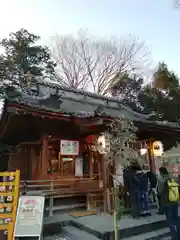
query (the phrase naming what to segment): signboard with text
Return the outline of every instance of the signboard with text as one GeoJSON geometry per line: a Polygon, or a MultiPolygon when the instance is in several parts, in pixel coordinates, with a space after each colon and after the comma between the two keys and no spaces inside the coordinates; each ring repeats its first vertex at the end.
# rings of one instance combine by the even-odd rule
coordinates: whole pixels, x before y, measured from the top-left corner
{"type": "Polygon", "coordinates": [[[42,231],[43,217],[44,209],[45,197],[41,196],[21,196],[19,200],[19,202],[17,214],[15,227],[14,234],[15,238],[19,238],[19,239],[27,237],[30,239],[34,237],[37,237],[37,239],[40,239],[42,231]]]}
{"type": "Polygon", "coordinates": [[[19,194],[20,171],[18,170],[14,172],[0,172],[0,178],[1,176],[0,185],[0,239],[3,240],[12,240],[13,238],[14,227],[16,218],[17,206],[19,194]]]}
{"type": "Polygon", "coordinates": [[[60,145],[61,156],[62,155],[79,155],[79,141],[67,140],[61,140],[60,145]]]}

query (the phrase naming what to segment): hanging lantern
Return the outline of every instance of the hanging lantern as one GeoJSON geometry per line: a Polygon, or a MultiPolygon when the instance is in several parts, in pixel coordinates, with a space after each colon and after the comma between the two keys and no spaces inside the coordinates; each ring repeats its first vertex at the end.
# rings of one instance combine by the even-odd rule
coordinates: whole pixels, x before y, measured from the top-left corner
{"type": "Polygon", "coordinates": [[[163,147],[163,145],[161,141],[155,141],[154,143],[153,141],[152,148],[153,154],[156,156],[162,156],[163,152],[164,152],[163,147]]]}
{"type": "Polygon", "coordinates": [[[85,142],[89,144],[93,144],[95,140],[97,137],[96,135],[90,135],[85,138],[85,142]]]}
{"type": "Polygon", "coordinates": [[[97,146],[99,153],[104,154],[107,152],[106,145],[106,139],[104,135],[102,135],[98,137],[97,142],[97,146]]]}
{"type": "Polygon", "coordinates": [[[104,135],[100,135],[102,136],[99,136],[97,141],[105,150],[106,144],[106,140],[104,135]]]}

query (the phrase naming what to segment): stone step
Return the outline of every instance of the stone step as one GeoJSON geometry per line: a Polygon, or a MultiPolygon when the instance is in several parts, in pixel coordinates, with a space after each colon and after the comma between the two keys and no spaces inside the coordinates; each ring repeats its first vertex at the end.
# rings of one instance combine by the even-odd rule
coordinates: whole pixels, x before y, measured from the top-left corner
{"type": "MultiPolygon", "coordinates": [[[[61,233],[61,228],[63,228],[63,231],[70,233],[71,231],[77,235],[80,239],[80,234],[85,235],[91,239],[93,237],[96,239],[100,239],[107,240],[114,239],[114,222],[113,216],[105,214],[90,215],[90,216],[75,218],[68,214],[60,215],[57,214],[51,218],[48,218],[44,223],[43,233],[44,237],[46,236],[55,235],[61,233]]],[[[163,236],[163,237],[167,236],[168,231],[167,227],[167,223],[164,216],[156,214],[156,210],[152,210],[152,216],[138,219],[133,219],[129,216],[124,216],[119,220],[118,224],[119,232],[121,239],[128,239],[128,238],[133,240],[135,236],[152,237],[154,238],[158,236],[157,240],[161,240],[159,236],[163,236]],[[157,233],[158,235],[154,234],[157,233]]],[[[148,240],[148,238],[143,238],[146,239],[148,240]]]]}
{"type": "Polygon", "coordinates": [[[73,226],[66,226],[62,228],[62,232],[63,232],[65,236],[69,236],[73,239],[82,240],[98,240],[100,239],[95,236],[86,232],[86,231],[81,230],[73,226]]]}
{"type": "MultiPolygon", "coordinates": [[[[165,219],[159,218],[160,217],[154,219],[155,216],[154,216],[143,219],[135,220],[131,218],[128,218],[120,220],[119,225],[119,232],[121,239],[128,239],[128,238],[140,235],[143,233],[148,235],[150,233],[160,231],[161,233],[161,230],[167,227],[167,224],[165,219]]],[[[102,217],[99,218],[91,216],[84,219],[79,218],[71,222],[72,225],[81,230],[88,232],[88,233],[93,235],[100,239],[106,239],[104,240],[114,239],[114,227],[110,221],[108,222],[105,218],[103,221],[102,217]],[[96,227],[100,225],[100,228],[96,227]]]]}
{"type": "MultiPolygon", "coordinates": [[[[68,226],[61,228],[61,233],[43,238],[45,240],[99,240],[99,238],[97,238],[94,236],[76,228],[77,227],[68,226]]],[[[166,228],[153,232],[142,234],[128,238],[124,238],[124,240],[170,240],[169,231],[167,228],[166,228]]]]}
{"type": "Polygon", "coordinates": [[[138,235],[127,238],[124,238],[124,240],[168,240],[169,238],[169,229],[167,228],[161,228],[163,229],[155,230],[157,231],[143,233],[138,235]]]}

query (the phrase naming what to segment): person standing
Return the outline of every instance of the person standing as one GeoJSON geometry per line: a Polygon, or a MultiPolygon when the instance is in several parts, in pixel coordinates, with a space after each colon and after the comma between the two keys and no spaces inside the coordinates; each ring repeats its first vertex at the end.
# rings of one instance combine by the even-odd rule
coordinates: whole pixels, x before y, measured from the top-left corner
{"type": "Polygon", "coordinates": [[[140,181],[141,198],[141,216],[147,216],[151,215],[149,207],[149,200],[148,185],[149,187],[148,181],[148,177],[146,172],[147,171],[143,169],[142,171],[138,171],[137,174],[138,177],[140,181]]]}
{"type": "Polygon", "coordinates": [[[157,181],[157,177],[155,173],[149,169],[149,165],[147,164],[145,164],[144,167],[144,171],[146,172],[150,185],[150,195],[152,198],[152,202],[156,203],[157,202],[156,199],[156,191],[157,181]]]}
{"type": "MultiPolygon", "coordinates": [[[[164,179],[161,173],[159,171],[159,174],[156,188],[157,198],[157,204],[158,210],[157,214],[164,215],[164,209],[163,202],[163,198],[162,194],[158,193],[158,191],[159,185],[163,184],[164,180],[164,179]]],[[[161,171],[161,168],[158,170],[161,171]]]]}
{"type": "Polygon", "coordinates": [[[178,203],[180,195],[179,192],[179,184],[176,183],[172,178],[165,167],[161,167],[159,170],[159,172],[161,176],[161,178],[158,183],[157,188],[157,193],[161,196],[163,208],[164,208],[164,211],[167,221],[169,227],[172,240],[180,240],[180,224],[178,216],[178,203]]]}
{"type": "Polygon", "coordinates": [[[128,208],[126,209],[130,208],[130,201],[129,197],[130,189],[130,169],[128,165],[125,169],[124,167],[123,173],[124,187],[124,202],[125,208],[128,208]]]}
{"type": "Polygon", "coordinates": [[[139,165],[137,160],[135,159],[131,161],[131,163],[129,171],[129,189],[130,199],[131,213],[133,218],[139,218],[140,216],[140,208],[141,210],[140,201],[141,194],[140,189],[140,181],[137,175],[137,172],[141,170],[141,169],[139,165]]]}

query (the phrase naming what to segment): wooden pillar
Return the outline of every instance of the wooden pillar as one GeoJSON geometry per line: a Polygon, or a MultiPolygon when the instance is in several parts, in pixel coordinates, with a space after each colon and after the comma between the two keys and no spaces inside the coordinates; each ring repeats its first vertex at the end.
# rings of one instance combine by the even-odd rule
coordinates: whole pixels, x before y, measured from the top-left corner
{"type": "Polygon", "coordinates": [[[42,162],[42,156],[43,150],[43,146],[40,146],[40,153],[39,157],[38,170],[38,179],[40,179],[41,168],[42,162]]]}
{"type": "Polygon", "coordinates": [[[102,178],[101,175],[101,161],[99,160],[101,160],[99,156],[99,154],[97,154],[98,170],[98,176],[99,186],[100,188],[102,178]]]}
{"type": "Polygon", "coordinates": [[[100,159],[101,157],[102,171],[103,184],[104,192],[104,212],[107,212],[107,206],[108,208],[107,203],[108,205],[107,200],[107,188],[108,190],[107,181],[107,171],[105,159],[104,155],[101,154],[100,157],[101,155],[100,159]]]}
{"type": "Polygon", "coordinates": [[[26,179],[24,180],[32,180],[31,177],[32,179],[32,174],[31,176],[32,171],[31,168],[32,170],[32,165],[30,153],[30,149],[27,145],[24,149],[24,158],[26,159],[25,161],[25,165],[26,179]]]}
{"type": "Polygon", "coordinates": [[[47,175],[48,161],[48,137],[46,134],[42,139],[42,147],[41,162],[41,168],[39,169],[39,173],[41,176],[45,176],[47,175]]]}
{"type": "Polygon", "coordinates": [[[33,146],[30,150],[30,156],[32,164],[31,167],[32,165],[31,173],[32,171],[32,180],[36,180],[38,179],[39,171],[37,157],[36,152],[33,146]]]}
{"type": "Polygon", "coordinates": [[[27,177],[27,160],[30,160],[26,158],[25,150],[25,146],[21,145],[23,146],[19,147],[18,152],[18,157],[19,167],[17,166],[20,171],[20,176],[21,180],[28,180],[27,177]]]}
{"type": "Polygon", "coordinates": [[[90,160],[89,164],[90,168],[89,169],[89,175],[91,179],[93,175],[93,156],[92,151],[90,146],[89,149],[89,162],[90,160]]]}
{"type": "Polygon", "coordinates": [[[149,140],[148,143],[148,154],[149,166],[151,171],[154,172],[156,171],[155,166],[155,161],[152,150],[152,145],[153,141],[151,140],[149,140]]]}

